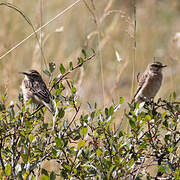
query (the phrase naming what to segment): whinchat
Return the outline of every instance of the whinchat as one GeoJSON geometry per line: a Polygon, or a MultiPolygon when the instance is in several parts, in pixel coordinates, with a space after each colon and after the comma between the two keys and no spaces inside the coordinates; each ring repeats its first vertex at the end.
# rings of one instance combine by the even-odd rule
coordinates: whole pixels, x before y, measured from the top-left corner
{"type": "Polygon", "coordinates": [[[162,82],[163,75],[162,74],[162,69],[167,66],[162,64],[161,62],[153,62],[147,66],[147,68],[140,78],[138,78],[138,87],[133,99],[132,102],[140,102],[146,100],[144,99],[149,99],[154,98],[161,86],[162,82]]]}
{"type": "Polygon", "coordinates": [[[31,102],[37,104],[44,105],[51,111],[54,116],[55,112],[55,111],[51,103],[51,95],[47,87],[40,74],[35,70],[30,70],[27,72],[23,72],[21,73],[25,75],[25,77],[22,82],[22,87],[21,85],[24,101],[27,102],[31,97],[31,102]]]}

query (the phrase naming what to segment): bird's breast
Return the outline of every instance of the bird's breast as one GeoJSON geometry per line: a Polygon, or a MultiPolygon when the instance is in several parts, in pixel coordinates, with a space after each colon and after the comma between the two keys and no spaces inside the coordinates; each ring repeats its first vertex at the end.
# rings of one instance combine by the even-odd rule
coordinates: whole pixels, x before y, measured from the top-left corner
{"type": "Polygon", "coordinates": [[[148,82],[146,82],[146,87],[144,89],[144,93],[143,93],[145,97],[152,98],[154,98],[157,93],[159,90],[161,86],[162,80],[162,75],[160,74],[152,76],[148,79],[148,82]]]}

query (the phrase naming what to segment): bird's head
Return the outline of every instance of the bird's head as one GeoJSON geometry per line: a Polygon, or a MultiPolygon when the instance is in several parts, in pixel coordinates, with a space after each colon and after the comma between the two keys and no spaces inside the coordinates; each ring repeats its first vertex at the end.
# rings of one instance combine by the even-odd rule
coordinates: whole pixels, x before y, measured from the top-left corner
{"type": "Polygon", "coordinates": [[[26,72],[20,72],[23,74],[29,79],[36,80],[41,80],[42,78],[38,71],[34,70],[30,70],[26,72]]]}
{"type": "Polygon", "coordinates": [[[155,61],[157,62],[154,62],[150,64],[149,63],[148,69],[149,67],[150,72],[155,73],[161,73],[162,69],[165,67],[167,67],[167,65],[163,65],[161,62],[155,61]]]}

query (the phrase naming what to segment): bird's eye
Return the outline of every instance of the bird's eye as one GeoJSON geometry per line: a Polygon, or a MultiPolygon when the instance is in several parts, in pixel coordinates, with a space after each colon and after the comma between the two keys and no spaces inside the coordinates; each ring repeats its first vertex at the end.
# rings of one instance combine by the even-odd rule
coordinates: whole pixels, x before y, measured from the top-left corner
{"type": "Polygon", "coordinates": [[[32,74],[32,77],[35,78],[38,76],[36,74],[32,74]]]}
{"type": "Polygon", "coordinates": [[[152,66],[158,68],[160,66],[155,64],[152,66]]]}

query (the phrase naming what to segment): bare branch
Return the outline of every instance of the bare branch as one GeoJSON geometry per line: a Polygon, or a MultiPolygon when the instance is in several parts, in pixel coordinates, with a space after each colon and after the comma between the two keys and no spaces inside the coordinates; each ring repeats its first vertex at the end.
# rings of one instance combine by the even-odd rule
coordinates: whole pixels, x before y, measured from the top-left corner
{"type": "Polygon", "coordinates": [[[65,133],[67,130],[71,125],[74,121],[80,109],[80,106],[79,106],[76,111],[76,112],[73,117],[71,121],[68,125],[66,129],[65,128],[65,133]]]}
{"type": "Polygon", "coordinates": [[[73,69],[68,71],[60,77],[58,81],[54,84],[53,85],[50,89],[49,91],[52,91],[53,87],[56,85],[63,79],[73,71],[80,67],[85,63],[90,60],[94,57],[95,57],[96,53],[93,53],[92,55],[84,60],[83,63],[76,65],[78,66],[73,67],[73,69]]]}
{"type": "Polygon", "coordinates": [[[1,150],[2,148],[2,143],[3,139],[2,138],[2,134],[1,136],[0,149],[0,161],[4,175],[7,177],[6,172],[5,174],[5,169],[4,162],[2,158],[1,150]]]}

